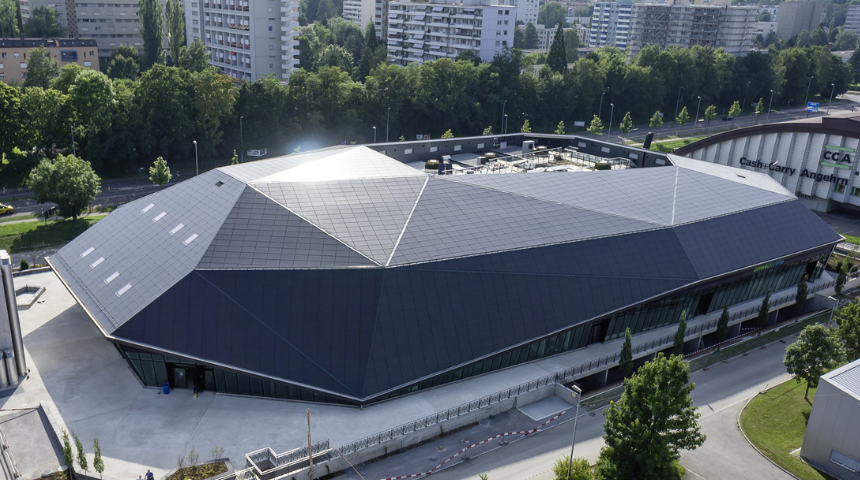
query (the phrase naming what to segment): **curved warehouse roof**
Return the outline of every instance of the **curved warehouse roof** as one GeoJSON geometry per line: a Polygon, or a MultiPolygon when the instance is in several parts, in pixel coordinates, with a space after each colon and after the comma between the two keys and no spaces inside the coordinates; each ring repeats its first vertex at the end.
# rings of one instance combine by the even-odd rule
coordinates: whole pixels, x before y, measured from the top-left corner
{"type": "Polygon", "coordinates": [[[362,146],[333,148],[216,169],[118,208],[51,257],[50,264],[108,337],[362,400],[500,350],[703,280],[840,240],[837,234],[768,176],[671,156],[675,165],[657,168],[529,175],[429,175],[362,146]]]}

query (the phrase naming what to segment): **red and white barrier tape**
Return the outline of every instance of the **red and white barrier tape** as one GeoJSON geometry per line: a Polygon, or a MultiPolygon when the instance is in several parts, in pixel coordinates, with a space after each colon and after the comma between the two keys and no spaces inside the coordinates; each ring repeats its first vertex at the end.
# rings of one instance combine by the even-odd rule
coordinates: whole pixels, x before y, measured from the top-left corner
{"type": "Polygon", "coordinates": [[[567,411],[563,411],[540,425],[530,430],[503,433],[473,444],[464,448],[428,471],[421,473],[409,475],[392,477],[388,477],[381,480],[396,480],[412,478],[417,478],[422,476],[429,475],[440,469],[444,465],[465,452],[472,448],[505,436],[521,434],[525,436],[537,432],[541,428],[565,414],[567,411]]]}

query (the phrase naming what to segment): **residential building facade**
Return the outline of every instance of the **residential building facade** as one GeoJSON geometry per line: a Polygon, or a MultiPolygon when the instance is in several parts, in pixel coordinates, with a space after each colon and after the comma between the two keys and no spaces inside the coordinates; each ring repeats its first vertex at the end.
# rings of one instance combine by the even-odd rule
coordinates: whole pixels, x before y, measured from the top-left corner
{"type": "Polygon", "coordinates": [[[344,0],[343,5],[343,18],[354,23],[364,29],[371,20],[375,27],[377,38],[380,39],[386,38],[387,24],[386,20],[387,16],[389,0],[344,0]]]}
{"type": "Polygon", "coordinates": [[[50,55],[62,66],[72,63],[98,71],[100,67],[97,42],[93,39],[67,39],[0,39],[0,81],[7,83],[11,81],[22,82],[26,79],[28,58],[32,49],[41,46],[46,48],[50,55]]]}
{"type": "Polygon", "coordinates": [[[466,0],[461,3],[431,3],[406,0],[391,0],[389,6],[387,35],[388,55],[389,62],[397,65],[418,64],[443,58],[455,58],[467,52],[473,52],[483,61],[491,61],[495,55],[513,47],[514,34],[516,26],[517,10],[516,6],[494,4],[489,0],[466,0]]]}
{"type": "Polygon", "coordinates": [[[650,4],[636,4],[633,10],[633,19],[630,29],[629,56],[635,56],[645,45],[656,44],[665,47],[673,46],[687,48],[697,45],[708,46],[717,49],[721,48],[733,55],[741,55],[750,51],[757,26],[757,7],[740,7],[725,5],[709,5],[680,3],[670,4],[650,4]]]}
{"type": "Polygon", "coordinates": [[[588,46],[598,48],[608,45],[624,50],[628,44],[632,12],[634,4],[633,0],[620,0],[616,2],[596,2],[592,16],[588,46]]]}
{"type": "Polygon", "coordinates": [[[537,25],[538,21],[538,16],[539,4],[538,0],[509,0],[511,4],[516,6],[517,10],[517,16],[516,20],[524,24],[531,23],[537,25]]]}
{"type": "Polygon", "coordinates": [[[860,33],[860,3],[850,4],[847,11],[846,20],[844,25],[844,29],[849,30],[853,30],[856,32],[860,33]]]}
{"type": "Polygon", "coordinates": [[[298,2],[286,0],[185,0],[185,9],[187,36],[189,43],[196,38],[204,43],[210,56],[210,64],[220,68],[222,73],[240,80],[254,81],[267,75],[275,75],[280,81],[285,81],[297,66],[298,45],[296,28],[298,24],[298,2]]]}
{"type": "Polygon", "coordinates": [[[819,27],[823,10],[822,3],[816,0],[809,1],[796,1],[784,2],[779,5],[778,14],[779,18],[778,21],[777,36],[781,39],[787,39],[798,34],[804,30],[812,31],[819,27]]]}

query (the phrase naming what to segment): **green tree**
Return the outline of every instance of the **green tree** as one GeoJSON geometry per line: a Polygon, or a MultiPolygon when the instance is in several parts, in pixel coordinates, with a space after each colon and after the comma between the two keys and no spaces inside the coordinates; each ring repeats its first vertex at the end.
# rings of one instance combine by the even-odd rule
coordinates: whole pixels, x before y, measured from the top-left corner
{"type": "Polygon", "coordinates": [[[833,47],[834,51],[854,50],[858,48],[858,36],[857,32],[850,30],[840,29],[835,38],[833,47]]]}
{"type": "Polygon", "coordinates": [[[595,137],[601,134],[604,127],[603,126],[602,122],[598,116],[594,115],[592,120],[587,130],[589,132],[595,137]]]}
{"type": "Polygon", "coordinates": [[[186,43],[186,33],[183,9],[179,0],[167,0],[165,7],[165,16],[167,21],[168,41],[169,51],[172,65],[179,65],[181,49],[186,43]]]}
{"type": "Polygon", "coordinates": [[[188,71],[198,73],[203,71],[209,67],[209,56],[206,50],[206,46],[199,38],[195,38],[190,46],[180,48],[179,59],[179,66],[188,71]]]}
{"type": "Polygon", "coordinates": [[[233,154],[231,158],[231,165],[235,165],[239,164],[239,157],[235,149],[233,150],[233,154]]]}
{"type": "Polygon", "coordinates": [[[73,477],[74,463],[74,455],[73,450],[69,436],[67,432],[63,429],[63,444],[62,448],[63,458],[65,464],[68,468],[69,479],[71,480],[73,477]]]}
{"type": "Polygon", "coordinates": [[[808,276],[805,275],[802,280],[798,283],[797,288],[795,303],[798,313],[801,312],[807,299],[808,295],[808,276]]]}
{"type": "Polygon", "coordinates": [[[108,65],[107,72],[108,77],[112,79],[119,79],[136,80],[139,74],[140,69],[136,59],[126,57],[122,55],[114,55],[111,59],[108,65]]]}
{"type": "Polygon", "coordinates": [[[683,311],[674,337],[672,355],[675,356],[679,356],[683,357],[683,348],[685,339],[686,331],[686,311],[683,311]]]}
{"type": "Polygon", "coordinates": [[[140,31],[143,41],[143,54],[141,62],[141,66],[142,70],[149,70],[154,64],[164,64],[164,37],[163,14],[161,4],[156,0],[139,0],[139,6],[140,31]]]}
{"type": "Polygon", "coordinates": [[[721,315],[718,321],[717,328],[717,340],[721,342],[725,340],[728,336],[728,330],[729,314],[728,307],[724,307],[721,315]]]}
{"type": "Polygon", "coordinates": [[[513,48],[518,49],[525,49],[525,30],[518,28],[514,29],[514,39],[513,48]]]}
{"type": "Polygon", "coordinates": [[[61,38],[66,36],[66,30],[61,24],[60,18],[56,9],[49,6],[39,6],[32,10],[30,17],[23,27],[23,35],[28,38],[61,38]]]}
{"type": "Polygon", "coordinates": [[[754,112],[756,116],[756,120],[755,123],[756,125],[762,113],[763,113],[764,109],[763,98],[760,98],[757,104],[756,105],[754,112]]]}
{"type": "Polygon", "coordinates": [[[570,28],[564,31],[565,45],[565,49],[568,63],[573,63],[577,61],[579,57],[578,51],[579,47],[579,37],[575,28],[570,28]]]}
{"type": "Polygon", "coordinates": [[[738,101],[734,101],[734,102],[730,108],[728,113],[731,118],[732,116],[732,129],[734,126],[734,122],[738,115],[740,115],[741,111],[741,107],[739,102],[738,101]]]}
{"type": "Polygon", "coordinates": [[[25,184],[35,193],[37,203],[53,202],[57,204],[60,215],[67,218],[72,217],[75,221],[86,207],[101,193],[100,185],[101,180],[92,169],[90,163],[71,155],[66,156],[58,155],[56,159],[52,161],[47,159],[41,161],[30,173],[25,184]]]}
{"type": "Polygon", "coordinates": [[[625,137],[633,127],[633,124],[630,112],[626,112],[620,124],[620,129],[622,133],[625,137]]]}
{"type": "Polygon", "coordinates": [[[678,115],[676,119],[676,121],[680,126],[682,129],[686,124],[690,118],[689,114],[687,110],[686,106],[684,106],[678,115]]]}
{"type": "Polygon", "coordinates": [[[98,439],[94,437],[93,442],[94,452],[93,467],[96,472],[99,473],[101,480],[104,469],[104,463],[102,457],[100,446],[98,439]]]}
{"type": "Polygon", "coordinates": [[[625,333],[625,338],[620,355],[619,365],[625,377],[629,377],[633,373],[634,367],[632,348],[632,338],[629,327],[627,327],[625,333]]]}
{"type": "Polygon", "coordinates": [[[547,64],[552,71],[559,73],[565,73],[568,71],[567,60],[567,54],[565,48],[564,33],[561,23],[559,23],[547,57],[547,64]]]}
{"type": "Polygon", "coordinates": [[[20,28],[18,20],[18,0],[0,0],[0,38],[14,38],[19,36],[20,28]]]}
{"type": "Polygon", "coordinates": [[[835,320],[838,326],[835,335],[840,341],[846,357],[850,361],[860,358],[860,299],[853,302],[838,309],[835,315],[835,320]]]}
{"type": "Polygon", "coordinates": [[[817,388],[820,375],[824,373],[842,358],[842,353],[840,345],[834,336],[830,334],[825,326],[820,324],[813,324],[806,327],[799,335],[797,341],[787,347],[783,362],[787,369],[788,373],[794,376],[798,383],[806,380],[807,386],[804,398],[808,397],[809,388],[817,388]]]}
{"type": "Polygon", "coordinates": [[[564,25],[564,21],[567,16],[567,8],[559,2],[548,2],[539,6],[538,17],[538,24],[544,25],[547,27],[552,27],[558,25],[564,25]]]}
{"type": "Polygon", "coordinates": [[[34,87],[24,89],[21,98],[21,114],[20,135],[24,137],[20,140],[23,144],[37,148],[45,156],[53,153],[55,147],[62,148],[71,145],[70,128],[74,123],[74,111],[68,96],[54,89],[45,89],[34,87]]]}
{"type": "Polygon", "coordinates": [[[50,56],[50,53],[43,46],[39,46],[32,49],[27,60],[27,77],[24,82],[24,87],[35,87],[48,88],[50,80],[58,76],[60,70],[58,62],[50,56]]]}
{"type": "Polygon", "coordinates": [[[76,448],[77,454],[76,459],[81,469],[85,471],[85,477],[89,466],[84,450],[83,445],[76,434],[73,431],[72,434],[76,448]]]}
{"type": "Polygon", "coordinates": [[[523,48],[528,49],[534,49],[538,48],[539,43],[539,39],[537,31],[535,26],[532,22],[527,23],[525,30],[524,44],[523,48]]]}
{"type": "Polygon", "coordinates": [[[450,128],[447,131],[442,134],[441,138],[445,139],[450,138],[454,138],[454,136],[450,128]]]}
{"type": "Polygon", "coordinates": [[[573,459],[573,464],[571,465],[570,456],[565,456],[556,460],[553,467],[554,480],[592,480],[593,476],[589,463],[586,459],[579,457],[573,459]]]}
{"type": "Polygon", "coordinates": [[[717,106],[711,105],[705,109],[704,115],[707,120],[706,133],[708,132],[710,123],[717,115],[717,111],[716,107],[717,106]]]}
{"type": "Polygon", "coordinates": [[[564,135],[565,133],[565,126],[564,121],[560,121],[558,124],[554,133],[560,135],[564,135]]]}
{"type": "MultiPolygon", "coordinates": [[[[172,178],[172,174],[164,158],[159,156],[156,159],[152,167],[149,168],[149,180],[162,187],[168,183],[172,178]]],[[[234,152],[234,159],[235,157],[235,150],[234,152]]]]}
{"type": "Polygon", "coordinates": [[[837,296],[841,294],[847,281],[847,274],[850,267],[850,262],[846,261],[838,265],[837,269],[838,273],[834,289],[837,296]]]}
{"type": "Polygon", "coordinates": [[[531,129],[530,125],[529,120],[525,120],[524,123],[521,128],[520,132],[523,133],[531,133],[532,130],[531,129]]]}
{"type": "Polygon", "coordinates": [[[605,411],[604,436],[606,447],[601,452],[601,461],[607,462],[620,474],[619,478],[635,477],[642,480],[673,478],[672,472],[682,450],[694,449],[703,444],[706,437],[701,433],[698,421],[700,416],[690,395],[695,386],[690,380],[689,365],[679,356],[666,357],[659,352],[655,360],[646,363],[631,378],[624,380],[625,387],[620,399],[611,403],[605,411]]]}
{"type": "Polygon", "coordinates": [[[653,128],[657,128],[662,126],[663,124],[663,120],[660,111],[655,111],[654,115],[650,118],[649,123],[649,127],[653,128]]]}
{"type": "Polygon", "coordinates": [[[11,155],[13,150],[18,144],[22,132],[21,123],[21,99],[22,93],[20,89],[0,82],[0,158],[11,155]]]}
{"type": "Polygon", "coordinates": [[[483,136],[487,136],[492,135],[492,126],[489,126],[485,128],[482,133],[483,136]]]}
{"type": "Polygon", "coordinates": [[[770,290],[768,289],[760,307],[757,317],[756,324],[759,329],[763,329],[767,323],[769,318],[770,310],[769,304],[770,298],[770,290]]]}

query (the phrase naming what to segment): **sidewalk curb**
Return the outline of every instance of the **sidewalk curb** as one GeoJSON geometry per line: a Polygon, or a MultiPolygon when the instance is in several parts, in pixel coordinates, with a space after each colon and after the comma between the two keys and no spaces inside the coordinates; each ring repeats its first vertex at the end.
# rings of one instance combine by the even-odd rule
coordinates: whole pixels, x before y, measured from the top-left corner
{"type": "MultiPolygon", "coordinates": [[[[750,402],[758,395],[762,393],[758,393],[748,399],[739,413],[736,423],[739,430],[749,445],[761,456],[773,465],[781,470],[788,475],[795,479],[800,480],[801,479],[782,467],[765,455],[749,440],[740,424],[740,420],[741,416],[750,402]]],[[[780,383],[764,390],[766,392],[785,382],[780,383]]],[[[790,379],[786,381],[792,381],[790,379]]]]}

